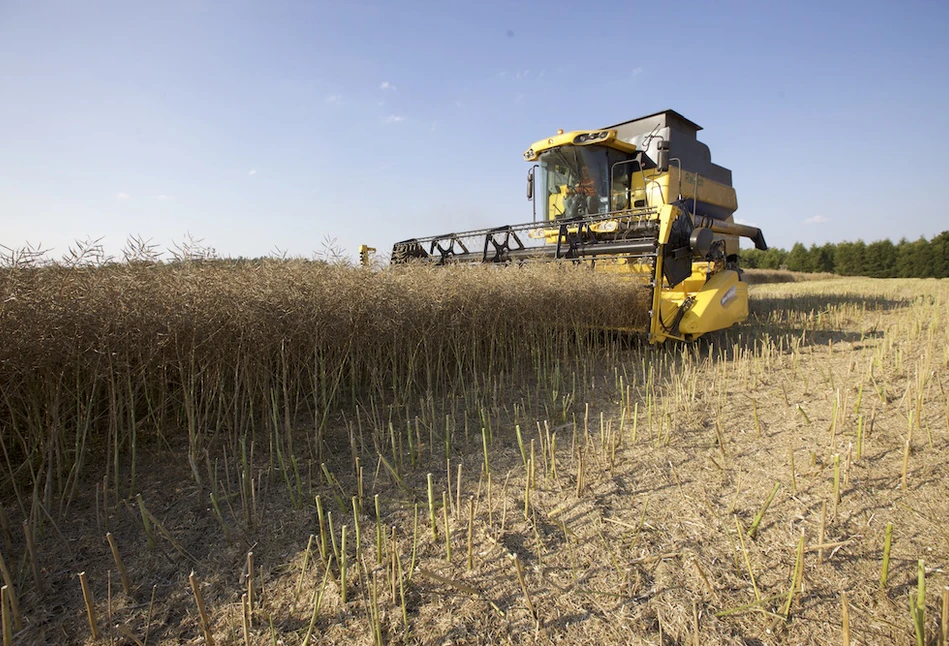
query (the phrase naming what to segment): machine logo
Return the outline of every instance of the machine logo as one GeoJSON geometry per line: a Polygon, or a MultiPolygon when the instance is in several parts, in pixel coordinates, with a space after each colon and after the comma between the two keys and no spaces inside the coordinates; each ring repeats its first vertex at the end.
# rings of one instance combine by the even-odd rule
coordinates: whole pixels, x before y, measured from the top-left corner
{"type": "Polygon", "coordinates": [[[732,286],[732,287],[728,289],[721,299],[720,303],[723,308],[725,307],[737,297],[737,290],[736,286],[732,286]]]}

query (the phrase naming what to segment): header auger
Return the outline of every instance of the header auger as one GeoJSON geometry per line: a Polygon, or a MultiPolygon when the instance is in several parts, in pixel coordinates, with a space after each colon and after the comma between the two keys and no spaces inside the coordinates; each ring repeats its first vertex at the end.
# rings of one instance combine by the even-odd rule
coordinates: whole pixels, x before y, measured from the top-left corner
{"type": "Polygon", "coordinates": [[[669,339],[692,340],[707,332],[726,328],[748,317],[748,292],[738,266],[738,236],[752,239],[757,249],[768,249],[761,230],[732,221],[737,202],[729,170],[712,163],[708,148],[695,138],[700,126],[669,110],[594,131],[559,132],[553,137],[536,142],[523,156],[533,164],[528,174],[528,198],[534,202],[533,222],[407,240],[394,244],[391,263],[428,262],[437,265],[469,263],[571,262],[588,264],[593,270],[610,272],[651,292],[648,337],[653,344],[669,339]]]}

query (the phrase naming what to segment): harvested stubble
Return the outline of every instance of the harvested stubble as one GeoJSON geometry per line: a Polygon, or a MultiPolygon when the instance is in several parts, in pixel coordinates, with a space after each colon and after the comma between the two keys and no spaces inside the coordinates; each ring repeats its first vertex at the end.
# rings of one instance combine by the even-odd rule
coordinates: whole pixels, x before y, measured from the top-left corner
{"type": "Polygon", "coordinates": [[[45,491],[67,501],[74,495],[91,446],[99,453],[109,444],[114,464],[110,480],[121,492],[133,492],[138,442],[176,432],[188,435],[189,458],[196,461],[211,439],[246,437],[262,419],[286,426],[305,410],[321,432],[335,407],[377,394],[401,402],[449,383],[465,387],[471,379],[515,370],[526,360],[529,365],[569,356],[600,327],[640,327],[646,307],[644,290],[580,267],[448,268],[409,267],[377,272],[342,265],[292,260],[267,260],[256,262],[209,261],[181,263],[9,269],[0,274],[0,425],[15,429],[17,440],[5,443],[10,470],[4,475],[3,488],[14,482],[20,502],[30,499],[27,490],[52,472],[58,491],[45,491]],[[130,457],[129,473],[117,473],[120,455],[130,457]]]}
{"type": "MultiPolygon", "coordinates": [[[[152,643],[180,643],[200,638],[200,623],[185,589],[196,557],[215,639],[299,643],[309,634],[328,643],[408,642],[501,643],[656,643],[658,632],[679,643],[841,643],[840,590],[847,590],[852,639],[859,643],[909,643],[913,636],[906,595],[920,557],[937,565],[927,575],[932,590],[945,586],[946,536],[939,521],[949,514],[945,495],[949,288],[928,282],[823,281],[754,288],[751,319],[746,325],[687,348],[646,349],[601,342],[568,317],[559,329],[515,342],[521,320],[501,324],[488,309],[476,323],[498,338],[491,347],[467,327],[455,345],[432,345],[404,321],[392,321],[416,354],[390,371],[395,340],[383,339],[356,367],[366,373],[340,373],[320,451],[308,442],[325,417],[311,384],[285,395],[283,387],[307,372],[273,346],[241,350],[239,373],[266,374],[253,397],[228,385],[226,413],[220,414],[223,446],[213,446],[217,409],[198,409],[195,437],[210,476],[203,487],[188,481],[187,442],[152,442],[143,453],[168,458],[164,470],[141,470],[142,494],[155,524],[157,549],[149,551],[134,497],[111,495],[112,526],[141,601],[153,583],[161,583],[154,614],[142,605],[104,608],[110,551],[92,522],[69,524],[52,510],[76,556],[55,554],[56,533],[45,526],[39,547],[53,584],[45,604],[60,603],[67,619],[37,617],[43,605],[25,590],[25,640],[66,634],[72,644],[89,638],[80,594],[71,583],[67,599],[57,593],[56,571],[89,570],[100,617],[110,614],[138,639],[151,631],[152,643]],[[833,496],[832,457],[856,437],[859,415],[866,416],[863,452],[842,488],[837,520],[828,514],[825,540],[818,541],[821,502],[833,496]],[[452,429],[451,465],[464,465],[455,496],[469,497],[468,516],[450,517],[443,434],[452,429]],[[920,409],[906,490],[899,488],[907,412],[920,409]],[[433,474],[432,490],[444,492],[437,540],[426,525],[427,472],[433,474]],[[254,616],[242,612],[239,572],[253,549],[254,616]],[[889,585],[879,591],[884,526],[894,526],[889,585]],[[740,537],[778,480],[784,485],[763,515],[754,542],[740,537]],[[206,494],[215,481],[229,534],[222,534],[206,494]],[[795,492],[786,466],[791,447],[799,451],[795,492]],[[304,569],[310,536],[318,532],[319,557],[304,569]],[[446,560],[445,530],[466,551],[446,560]],[[583,491],[575,495],[580,448],[583,456],[583,491]],[[299,464],[304,488],[283,479],[299,464]],[[244,494],[250,496],[252,523],[240,512],[244,494]],[[346,553],[346,606],[342,594],[342,553],[346,553]],[[246,439],[247,458],[227,446],[246,439]],[[758,424],[744,394],[759,402],[758,424]],[[812,418],[806,424],[795,408],[800,403],[812,418]],[[373,372],[370,357],[390,362],[373,372]],[[360,559],[354,530],[362,523],[360,559]],[[836,405],[836,435],[827,432],[836,405]],[[729,450],[720,454],[715,427],[729,450]],[[372,513],[381,525],[371,538],[372,513]],[[530,469],[541,455],[547,468],[530,469]],[[466,372],[456,379],[458,355],[466,372]],[[489,356],[467,357],[468,347],[489,356]]],[[[128,465],[130,436],[118,434],[108,413],[91,422],[88,472],[99,465],[101,449],[118,444],[128,465]]],[[[139,439],[159,432],[187,437],[187,409],[175,416],[168,403],[163,427],[136,406],[139,439]]],[[[73,510],[91,510],[92,487],[81,488],[73,510]]],[[[930,597],[926,634],[936,635],[939,610],[930,597]]],[[[424,327],[428,320],[405,308],[401,314],[424,327]]],[[[22,579],[29,581],[22,546],[17,545],[22,579]]],[[[214,381],[196,380],[203,393],[214,393],[214,381]]],[[[484,273],[486,282],[505,272],[484,273]]]]}

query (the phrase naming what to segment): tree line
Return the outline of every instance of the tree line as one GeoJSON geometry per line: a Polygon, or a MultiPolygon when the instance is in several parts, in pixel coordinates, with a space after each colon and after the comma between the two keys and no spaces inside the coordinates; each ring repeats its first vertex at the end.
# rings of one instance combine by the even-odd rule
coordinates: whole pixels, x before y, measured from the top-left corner
{"type": "Polygon", "coordinates": [[[780,269],[803,272],[826,272],[841,275],[887,278],[900,277],[924,277],[944,278],[949,277],[949,231],[945,231],[929,240],[923,237],[913,241],[902,239],[895,244],[889,239],[867,243],[860,240],[853,242],[827,243],[821,246],[814,244],[809,247],[796,242],[789,251],[778,248],[761,251],[754,249],[741,251],[742,266],[747,268],[780,269]]]}

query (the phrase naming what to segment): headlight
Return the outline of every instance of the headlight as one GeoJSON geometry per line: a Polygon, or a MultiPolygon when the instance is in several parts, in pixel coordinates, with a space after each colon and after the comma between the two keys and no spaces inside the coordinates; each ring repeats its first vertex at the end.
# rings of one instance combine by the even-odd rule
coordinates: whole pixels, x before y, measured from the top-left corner
{"type": "Polygon", "coordinates": [[[612,232],[616,231],[618,227],[618,222],[615,220],[609,220],[607,221],[601,222],[591,225],[591,229],[597,232],[605,233],[612,232]]]}

